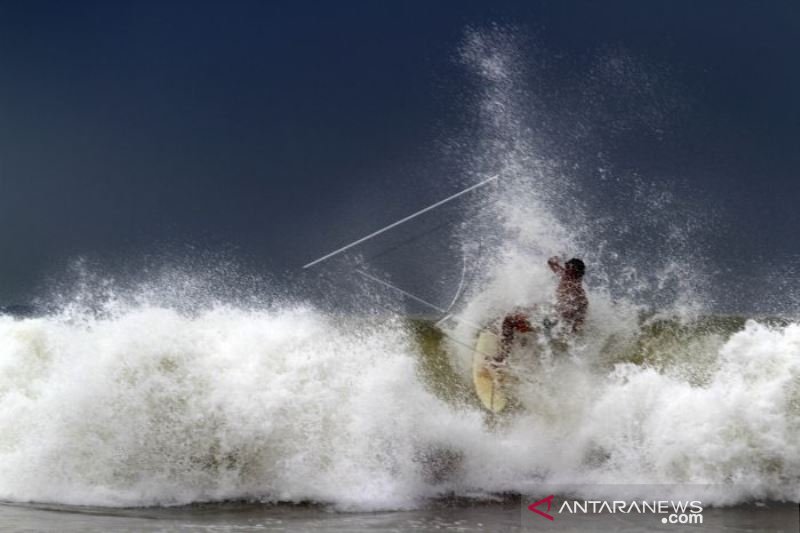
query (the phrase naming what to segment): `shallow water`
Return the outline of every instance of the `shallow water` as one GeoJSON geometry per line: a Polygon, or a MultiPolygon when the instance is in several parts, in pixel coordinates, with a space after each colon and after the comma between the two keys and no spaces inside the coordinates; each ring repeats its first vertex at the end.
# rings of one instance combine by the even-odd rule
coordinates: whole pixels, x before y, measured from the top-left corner
{"type": "Polygon", "coordinates": [[[663,525],[658,518],[648,515],[595,515],[564,521],[546,522],[524,510],[517,498],[496,502],[439,502],[419,510],[365,513],[340,513],[321,506],[297,505],[268,505],[248,503],[207,504],[168,508],[116,509],[83,507],[0,504],[0,531],[58,531],[67,532],[134,531],[159,532],[182,531],[298,531],[357,532],[364,531],[401,532],[410,531],[505,532],[528,531],[597,531],[620,530],[632,532],[658,530],[664,531],[685,530],[745,532],[754,531],[800,531],[800,513],[796,504],[772,503],[758,506],[752,505],[703,510],[704,524],[691,526],[663,525]]]}

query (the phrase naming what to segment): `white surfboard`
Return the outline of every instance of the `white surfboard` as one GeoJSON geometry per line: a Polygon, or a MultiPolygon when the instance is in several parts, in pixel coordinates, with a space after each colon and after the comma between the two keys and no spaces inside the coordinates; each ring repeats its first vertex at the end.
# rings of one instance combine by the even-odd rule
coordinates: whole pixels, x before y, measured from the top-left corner
{"type": "Polygon", "coordinates": [[[482,404],[493,413],[498,413],[506,407],[508,400],[504,392],[505,369],[490,364],[500,349],[500,339],[499,335],[489,330],[484,330],[479,335],[473,355],[473,380],[476,393],[482,404]]]}

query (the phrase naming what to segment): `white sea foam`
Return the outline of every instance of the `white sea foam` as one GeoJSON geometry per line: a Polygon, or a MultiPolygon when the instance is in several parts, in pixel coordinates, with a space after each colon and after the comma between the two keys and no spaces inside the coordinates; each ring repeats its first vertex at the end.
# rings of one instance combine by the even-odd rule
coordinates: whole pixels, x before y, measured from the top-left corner
{"type": "Polygon", "coordinates": [[[145,505],[242,498],[289,501],[320,501],[355,509],[407,508],[442,493],[468,494],[527,490],[537,483],[705,483],[723,486],[715,501],[728,504],[753,499],[797,499],[800,476],[800,325],[772,328],[753,322],[718,349],[718,367],[708,384],[697,386],[651,368],[624,363],[602,373],[574,359],[560,360],[520,393],[528,408],[490,430],[478,408],[452,405],[430,392],[416,370],[417,351],[398,323],[360,329],[300,308],[268,313],[218,309],[190,318],[160,308],[142,308],[101,320],[69,322],[56,317],[24,320],[0,319],[0,499],[102,505],[145,505]],[[447,457],[448,464],[436,466],[437,457],[447,457]]]}

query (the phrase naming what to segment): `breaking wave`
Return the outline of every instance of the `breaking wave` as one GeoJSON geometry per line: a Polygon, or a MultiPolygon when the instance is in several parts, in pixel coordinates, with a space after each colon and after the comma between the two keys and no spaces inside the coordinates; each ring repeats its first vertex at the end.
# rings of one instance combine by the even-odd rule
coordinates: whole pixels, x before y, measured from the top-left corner
{"type": "MultiPolygon", "coordinates": [[[[571,114],[553,115],[541,92],[529,91],[527,79],[540,79],[542,64],[522,69],[514,34],[497,28],[487,32],[468,32],[460,58],[476,77],[477,140],[465,175],[501,174],[502,179],[480,216],[464,222],[460,243],[474,279],[456,313],[440,328],[389,313],[330,313],[312,304],[270,304],[269,308],[208,302],[185,310],[173,279],[147,288],[147,297],[90,310],[62,305],[46,316],[22,319],[0,316],[0,500],[114,506],[167,505],[233,499],[330,503],[341,509],[400,509],[442,496],[486,497],[499,493],[531,491],[544,484],[639,484],[702,484],[717,487],[709,503],[730,504],[752,500],[800,500],[800,326],[788,320],[774,321],[715,316],[700,303],[709,300],[696,219],[666,192],[637,178],[624,198],[603,199],[636,216],[624,218],[592,202],[600,197],[573,175],[575,147],[552,142],[559,132],[530,129],[531,118],[571,130],[576,144],[594,149],[591,121],[571,114]],[[585,336],[545,361],[519,370],[518,407],[490,420],[471,394],[469,358],[476,327],[517,306],[548,303],[555,283],[544,262],[554,254],[582,255],[589,266],[590,315],[585,336]],[[169,293],[166,303],[151,294],[169,293]]],[[[596,85],[572,87],[589,111],[606,85],[640,112],[616,113],[611,134],[622,135],[647,123],[661,129],[670,112],[655,74],[620,50],[601,52],[588,70],[596,85]],[[646,91],[634,82],[644,75],[646,91]]],[[[598,181],[611,175],[604,161],[593,161],[598,181]]]]}

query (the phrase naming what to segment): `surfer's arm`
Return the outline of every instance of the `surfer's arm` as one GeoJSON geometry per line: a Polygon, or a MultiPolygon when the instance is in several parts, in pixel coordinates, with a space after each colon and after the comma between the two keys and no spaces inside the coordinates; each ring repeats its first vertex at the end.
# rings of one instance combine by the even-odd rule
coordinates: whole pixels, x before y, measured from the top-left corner
{"type": "Polygon", "coordinates": [[[564,267],[560,263],[560,259],[556,256],[549,258],[547,263],[550,268],[554,273],[561,274],[564,272],[564,267]]]}

